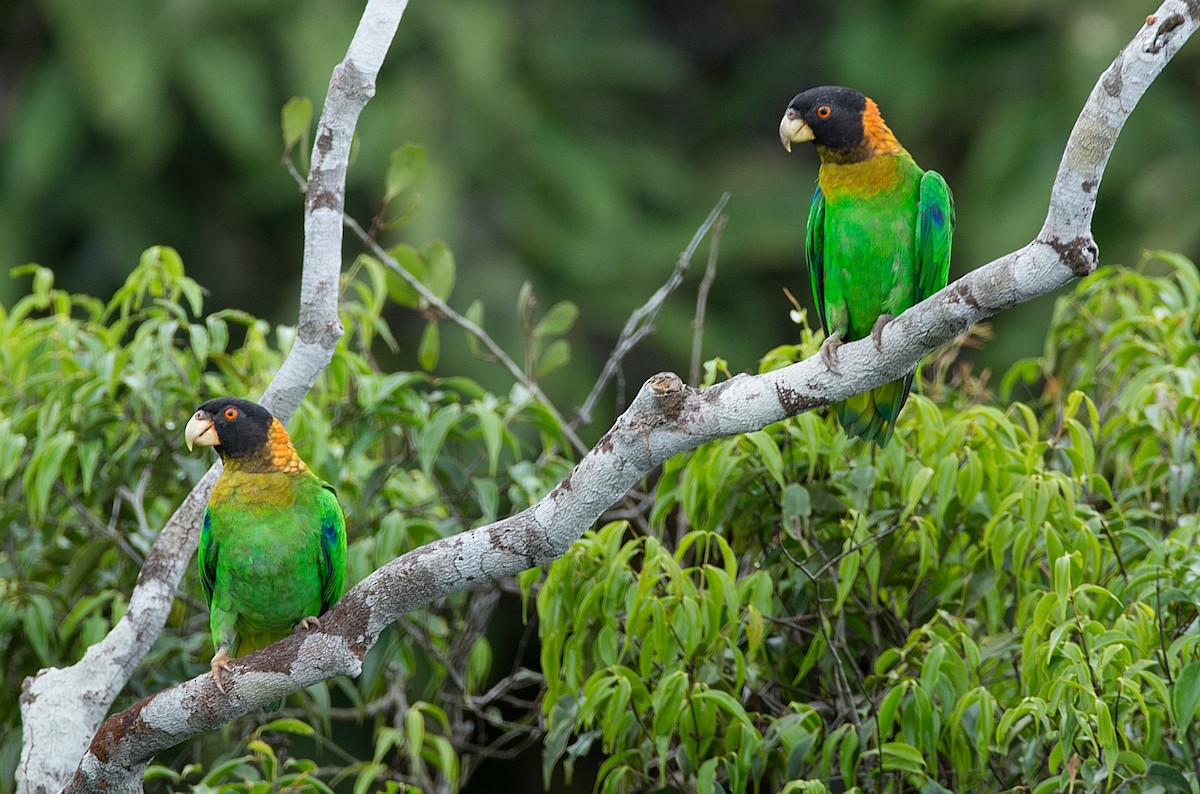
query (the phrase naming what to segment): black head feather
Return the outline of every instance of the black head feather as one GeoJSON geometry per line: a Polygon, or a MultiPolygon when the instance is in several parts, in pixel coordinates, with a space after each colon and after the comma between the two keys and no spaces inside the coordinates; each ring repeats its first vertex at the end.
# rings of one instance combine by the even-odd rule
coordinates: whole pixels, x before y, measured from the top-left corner
{"type": "Polygon", "coordinates": [[[788,107],[788,114],[795,113],[812,131],[814,144],[849,157],[864,147],[864,114],[868,100],[862,93],[850,88],[838,86],[823,86],[807,90],[794,97],[788,107]]]}
{"type": "Polygon", "coordinates": [[[197,414],[203,412],[211,420],[220,442],[213,448],[224,458],[252,457],[264,453],[268,439],[268,432],[274,417],[266,408],[247,400],[229,397],[211,399],[198,407],[197,414]]]}

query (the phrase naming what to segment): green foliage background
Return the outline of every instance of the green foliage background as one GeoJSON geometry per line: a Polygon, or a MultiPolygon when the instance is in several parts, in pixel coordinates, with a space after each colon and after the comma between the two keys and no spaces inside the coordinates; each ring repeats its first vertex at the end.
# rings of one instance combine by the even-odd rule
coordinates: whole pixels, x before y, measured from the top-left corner
{"type": "MultiPolygon", "coordinates": [[[[788,157],[778,145],[777,123],[788,100],[802,88],[829,82],[855,85],[874,97],[918,162],[946,174],[959,202],[954,271],[963,272],[1029,240],[1039,227],[1064,141],[1087,91],[1155,5],[1124,0],[855,0],[839,3],[785,0],[554,2],[411,2],[360,128],[361,148],[350,174],[349,210],[366,225],[378,210],[390,151],[410,141],[429,151],[420,211],[388,244],[443,238],[459,257],[461,306],[481,299],[488,317],[510,318],[517,288],[529,278],[545,305],[568,298],[582,305],[572,365],[545,385],[565,405],[577,405],[622,322],[665,278],[678,253],[722,191],[733,193],[706,349],[750,370],[763,351],[793,338],[782,287],[808,300],[801,264],[802,229],[817,162],[807,148],[788,157]]],[[[360,3],[112,0],[101,4],[24,0],[0,8],[0,30],[7,30],[0,76],[0,269],[34,260],[52,265],[64,287],[106,296],[123,283],[130,263],[151,243],[173,245],[211,295],[209,307],[244,309],[275,322],[292,322],[301,248],[298,192],[279,166],[278,109],[293,95],[320,101],[360,13],[360,3]]],[[[1200,169],[1200,52],[1193,44],[1157,80],[1124,131],[1099,196],[1095,233],[1106,261],[1133,262],[1144,248],[1167,248],[1200,258],[1200,182],[1190,177],[1200,169]]],[[[691,300],[668,303],[656,333],[628,365],[628,382],[637,383],[660,369],[686,370],[691,300]]],[[[999,368],[1040,349],[1048,301],[1002,317],[984,360],[999,368]]],[[[460,342],[444,351],[443,374],[472,373],[495,391],[508,389],[503,373],[475,366],[460,342]]],[[[419,336],[420,320],[399,311],[390,316],[405,339],[419,336]]],[[[502,322],[493,330],[511,350],[520,342],[520,330],[502,322]]],[[[399,365],[415,367],[415,347],[403,346],[399,365]]],[[[11,303],[18,293],[4,285],[0,302],[11,303]]]]}

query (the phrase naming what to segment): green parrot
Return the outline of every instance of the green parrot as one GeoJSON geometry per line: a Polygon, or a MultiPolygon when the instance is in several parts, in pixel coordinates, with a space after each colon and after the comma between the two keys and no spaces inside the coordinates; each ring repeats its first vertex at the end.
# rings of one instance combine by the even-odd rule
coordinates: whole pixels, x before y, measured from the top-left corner
{"type": "MultiPolygon", "coordinates": [[[[809,89],[792,99],[780,124],[780,140],[790,153],[792,143],[813,141],[821,162],[807,225],[806,258],[816,307],[827,337],[820,350],[829,370],[837,372],[836,352],[840,344],[870,335],[880,350],[882,330],[894,317],[947,285],[954,214],[951,192],[941,174],[921,169],[885,124],[874,101],[851,88],[828,86],[809,89]]],[[[848,434],[886,445],[909,393],[913,374],[844,400],[834,407],[840,423],[848,434]]]]}
{"type": "Polygon", "coordinates": [[[215,684],[224,692],[222,673],[229,669],[229,661],[287,636],[296,627],[310,630],[319,626],[317,618],[341,598],[345,588],[346,532],[344,514],[333,488],[315,475],[299,457],[282,423],[265,408],[250,401],[228,397],[210,400],[199,407],[185,427],[185,440],[189,451],[195,445],[213,447],[225,466],[213,489],[203,519],[198,554],[200,580],[210,611],[210,625],[215,654],[210,662],[215,684]]]}

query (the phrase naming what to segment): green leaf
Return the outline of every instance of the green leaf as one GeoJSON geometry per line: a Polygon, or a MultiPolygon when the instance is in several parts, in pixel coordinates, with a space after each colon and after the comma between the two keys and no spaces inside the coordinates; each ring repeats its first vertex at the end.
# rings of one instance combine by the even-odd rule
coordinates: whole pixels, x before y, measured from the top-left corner
{"type": "Polygon", "coordinates": [[[926,492],[935,472],[929,466],[922,466],[908,483],[906,501],[900,518],[901,522],[905,520],[911,515],[926,492]]]}
{"type": "Polygon", "coordinates": [[[1174,723],[1179,729],[1182,734],[1195,728],[1197,705],[1200,700],[1200,661],[1194,661],[1184,667],[1176,678],[1171,694],[1174,723]]]}
{"type": "Polygon", "coordinates": [[[285,151],[289,152],[296,146],[307,139],[311,127],[313,115],[313,105],[310,99],[306,97],[293,97],[286,102],[281,111],[281,125],[285,151]]]}
{"type": "Polygon", "coordinates": [[[418,456],[422,472],[428,477],[431,473],[446,437],[459,417],[461,408],[454,404],[449,404],[435,411],[427,423],[415,433],[418,456]]]}
{"type": "Polygon", "coordinates": [[[482,402],[477,402],[472,407],[472,411],[478,420],[481,433],[483,437],[488,458],[488,469],[490,478],[496,475],[503,439],[503,421],[491,406],[482,402]]]}
{"type": "Polygon", "coordinates": [[[421,768],[421,752],[424,747],[426,730],[424,712],[414,705],[409,708],[404,717],[406,748],[411,768],[415,770],[421,768]]]}
{"type": "Polygon", "coordinates": [[[427,271],[424,283],[434,295],[444,301],[448,298],[452,291],[456,280],[456,274],[455,261],[452,253],[445,243],[440,241],[433,241],[425,246],[422,250],[422,256],[426,264],[427,271]]]}
{"type": "Polygon", "coordinates": [[[388,203],[414,183],[424,171],[426,159],[426,152],[423,146],[410,143],[392,151],[385,179],[386,190],[384,197],[384,203],[388,203]]]}
{"type": "MultiPolygon", "coordinates": [[[[474,299],[463,313],[464,318],[471,322],[478,328],[482,329],[484,320],[484,305],[480,299],[474,299]]],[[[465,337],[468,349],[472,356],[479,357],[483,354],[483,347],[478,336],[474,333],[468,331],[465,337]]]]}
{"type": "Polygon", "coordinates": [[[1162,762],[1152,761],[1147,765],[1145,775],[1146,780],[1160,785],[1167,791],[1191,793],[1192,789],[1187,780],[1178,770],[1162,762]]]}
{"type": "Polygon", "coordinates": [[[536,375],[541,378],[560,368],[569,362],[571,354],[569,343],[563,339],[555,339],[547,348],[538,361],[536,375]]]}
{"type": "Polygon", "coordinates": [[[312,736],[315,732],[312,726],[298,719],[286,718],[278,718],[262,726],[259,730],[260,732],[271,731],[282,732],[296,735],[307,736],[312,736]]]}
{"type": "Polygon", "coordinates": [[[758,452],[761,463],[780,488],[784,488],[786,484],[783,472],[783,460],[781,452],[773,437],[766,430],[760,430],[743,436],[752,443],[758,452]]]}
{"type": "MultiPolygon", "coordinates": [[[[399,305],[414,308],[424,306],[424,299],[405,276],[389,268],[387,282],[389,297],[399,305]]],[[[398,268],[402,269],[412,280],[423,284],[426,276],[426,265],[420,254],[409,245],[397,245],[388,251],[398,268]]]]}
{"type": "Polygon", "coordinates": [[[430,320],[427,324],[421,337],[417,353],[418,362],[423,369],[430,371],[436,367],[439,359],[440,343],[438,324],[436,320],[430,320]]]}
{"type": "Polygon", "coordinates": [[[883,770],[901,771],[916,774],[922,774],[925,770],[925,761],[921,753],[915,748],[905,743],[899,742],[885,742],[882,747],[881,766],[883,770]]]}
{"type": "Polygon", "coordinates": [[[677,724],[681,713],[687,704],[687,692],[689,681],[686,672],[675,669],[659,682],[652,696],[652,707],[654,711],[653,734],[657,737],[671,736],[677,728],[677,724]]]}
{"type": "Polygon", "coordinates": [[[568,332],[578,317],[579,311],[577,305],[569,301],[562,301],[553,305],[537,323],[534,328],[532,336],[536,339],[548,336],[560,336],[568,332]]]}
{"type": "Polygon", "coordinates": [[[67,455],[75,445],[75,434],[71,431],[66,431],[51,437],[35,451],[24,474],[24,484],[31,497],[30,512],[33,519],[38,522],[46,515],[53,486],[62,478],[63,468],[67,455]]]}
{"type": "Polygon", "coordinates": [[[367,794],[372,791],[379,778],[387,773],[387,768],[383,763],[376,761],[364,762],[354,784],[353,794],[367,794]]]}
{"type": "Polygon", "coordinates": [[[835,599],[833,609],[835,614],[841,611],[852,590],[860,569],[861,553],[856,549],[845,553],[838,565],[838,575],[835,599]]]}

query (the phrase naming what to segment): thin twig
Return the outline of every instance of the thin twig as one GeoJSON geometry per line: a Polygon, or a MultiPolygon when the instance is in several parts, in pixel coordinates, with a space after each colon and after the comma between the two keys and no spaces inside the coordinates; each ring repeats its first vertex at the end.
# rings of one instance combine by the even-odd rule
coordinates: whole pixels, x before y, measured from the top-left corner
{"type": "Polygon", "coordinates": [[[642,338],[653,330],[653,323],[666,299],[679,285],[690,266],[691,260],[697,247],[717,221],[731,194],[725,192],[720,198],[706,219],[697,230],[686,249],[681,253],[674,269],[667,281],[640,307],[631,313],[605,366],[583,405],[577,410],[571,424],[572,428],[591,423],[596,404],[607,385],[618,373],[622,360],[637,344],[642,338]]]}
{"type": "Polygon", "coordinates": [[[693,337],[689,375],[689,384],[696,387],[699,383],[702,352],[702,344],[708,294],[715,279],[718,254],[721,235],[729,217],[723,214],[718,217],[713,229],[706,269],[698,288],[697,295],[696,309],[693,321],[693,337]]]}
{"type": "Polygon", "coordinates": [[[530,379],[522,368],[479,326],[453,309],[398,263],[353,217],[344,213],[344,225],[356,235],[375,257],[400,276],[428,305],[429,309],[444,319],[448,320],[476,338],[501,365],[550,412],[577,453],[581,455],[586,454],[589,448],[578,436],[536,382],[530,379]]]}
{"type": "MultiPolygon", "coordinates": [[[[429,307],[434,313],[458,326],[475,338],[487,349],[493,361],[498,362],[552,414],[577,453],[585,454],[589,449],[574,432],[574,427],[568,424],[554,405],[535,382],[481,327],[457,312],[433,293],[395,260],[375,239],[373,230],[367,230],[352,216],[343,211],[343,224],[355,234],[374,256],[395,272],[426,301],[429,307]]],[[[306,181],[289,159],[285,159],[283,165],[303,192],[307,187],[306,181]]]]}

